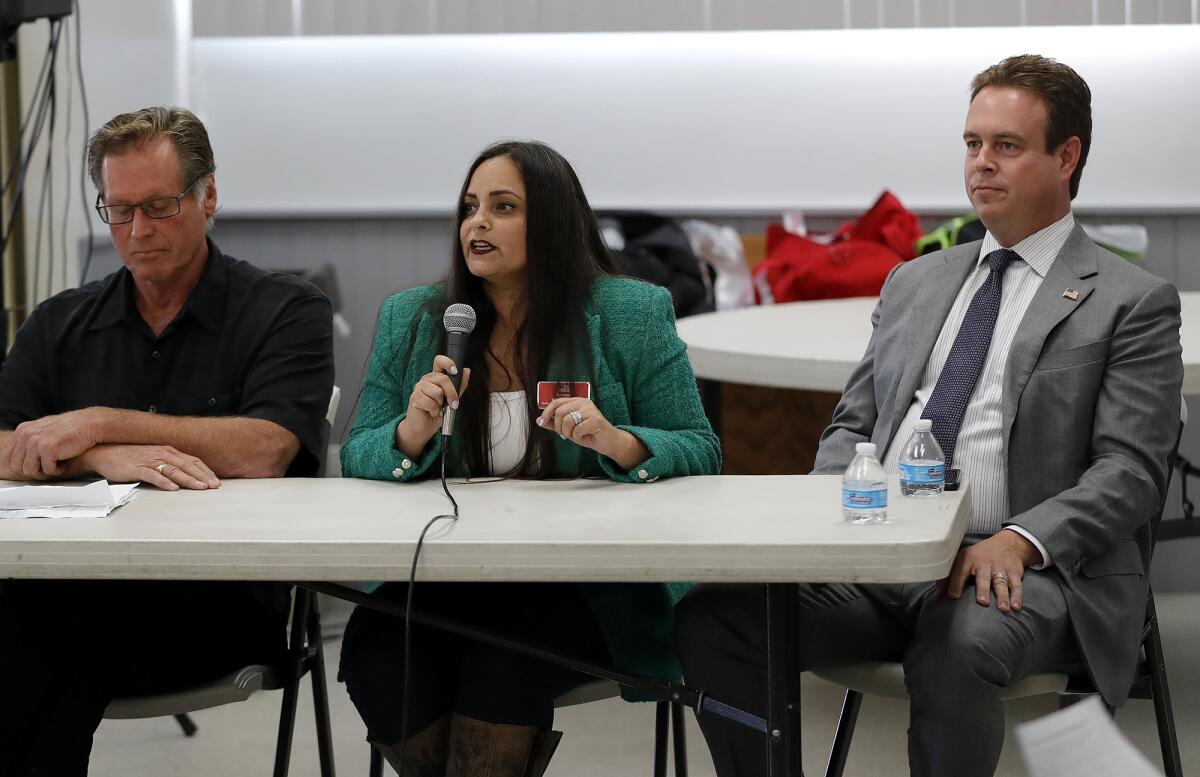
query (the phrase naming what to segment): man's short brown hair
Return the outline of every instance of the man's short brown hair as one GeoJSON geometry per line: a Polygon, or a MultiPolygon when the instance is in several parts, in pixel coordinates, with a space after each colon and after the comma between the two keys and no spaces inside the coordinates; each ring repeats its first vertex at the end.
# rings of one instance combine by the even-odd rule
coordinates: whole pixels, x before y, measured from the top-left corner
{"type": "MultiPolygon", "coordinates": [[[[88,172],[98,191],[104,196],[102,167],[106,155],[123,153],[131,147],[142,147],[161,137],[169,138],[177,150],[182,184],[186,186],[198,178],[215,173],[215,162],[207,131],[202,122],[191,112],[183,108],[156,106],[117,115],[91,135],[88,142],[87,153],[88,172]]],[[[206,186],[197,188],[197,195],[202,198],[207,190],[206,186]]]]}
{"type": "Polygon", "coordinates": [[[1078,191],[1080,179],[1090,148],[1092,128],[1091,107],[1091,92],[1086,82],[1071,67],[1046,57],[1026,54],[1007,58],[977,74],[971,82],[971,101],[986,87],[1011,87],[1028,91],[1040,97],[1046,106],[1048,114],[1045,143],[1047,152],[1052,151],[1073,136],[1079,137],[1081,145],[1079,161],[1070,179],[1070,196],[1073,200],[1078,191]]]}

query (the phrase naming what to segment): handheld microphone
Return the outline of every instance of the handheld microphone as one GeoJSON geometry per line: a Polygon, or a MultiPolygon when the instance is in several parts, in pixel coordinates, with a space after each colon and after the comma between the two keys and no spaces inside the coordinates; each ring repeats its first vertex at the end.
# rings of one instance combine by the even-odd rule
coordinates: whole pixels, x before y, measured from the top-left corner
{"type": "MultiPolygon", "coordinates": [[[[476,324],[476,313],[470,305],[455,302],[446,308],[443,318],[443,323],[447,336],[446,354],[455,364],[458,369],[457,373],[449,376],[456,391],[459,390],[466,360],[468,339],[476,324]]],[[[443,415],[442,436],[449,437],[452,433],[456,410],[447,405],[443,415]]]]}

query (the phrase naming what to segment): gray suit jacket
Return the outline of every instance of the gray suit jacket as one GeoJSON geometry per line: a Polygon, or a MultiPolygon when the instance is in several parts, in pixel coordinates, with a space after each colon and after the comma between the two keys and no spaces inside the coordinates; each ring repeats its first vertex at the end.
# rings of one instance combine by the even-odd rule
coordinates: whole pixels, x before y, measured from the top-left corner
{"type": "MultiPolygon", "coordinates": [[[[1128,695],[1144,620],[1151,544],[1149,521],[1160,511],[1169,478],[1168,459],[1178,433],[1182,374],[1179,295],[1173,286],[1093,244],[1077,225],[1039,288],[1020,325],[1008,357],[1003,394],[1003,433],[1006,445],[1011,523],[1027,529],[1045,545],[1053,560],[1052,572],[1062,586],[1074,629],[1096,685],[1109,703],[1120,704],[1128,695]],[[1062,296],[1068,287],[1079,293],[1075,300],[1062,296]]],[[[886,281],[872,319],[874,331],[864,357],[849,380],[830,426],[823,434],[814,472],[835,473],[847,467],[857,442],[871,441],[884,451],[912,401],[937,338],[955,298],[978,258],[980,241],[924,256],[896,267],[886,281]]]]}

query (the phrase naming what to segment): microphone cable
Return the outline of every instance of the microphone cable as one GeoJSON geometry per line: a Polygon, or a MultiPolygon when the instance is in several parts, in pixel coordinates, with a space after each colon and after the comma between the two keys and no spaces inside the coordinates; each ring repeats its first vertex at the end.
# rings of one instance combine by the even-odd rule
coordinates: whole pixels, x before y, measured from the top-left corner
{"type": "Polygon", "coordinates": [[[446,463],[448,444],[448,439],[444,439],[440,457],[441,483],[443,490],[453,509],[452,514],[441,514],[433,517],[426,523],[419,536],[410,571],[409,583],[406,595],[404,635],[403,693],[401,712],[402,737],[400,743],[400,766],[398,770],[398,777],[404,777],[404,753],[409,725],[409,689],[411,654],[411,616],[417,566],[427,532],[440,520],[458,521],[459,515],[459,507],[448,487],[446,476],[446,463]]]}

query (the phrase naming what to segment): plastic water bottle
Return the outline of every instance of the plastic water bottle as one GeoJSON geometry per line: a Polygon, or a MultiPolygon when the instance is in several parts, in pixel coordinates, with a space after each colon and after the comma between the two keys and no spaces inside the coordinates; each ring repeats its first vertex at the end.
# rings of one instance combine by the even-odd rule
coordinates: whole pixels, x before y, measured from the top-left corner
{"type": "Polygon", "coordinates": [[[882,466],[875,455],[876,447],[873,443],[857,443],[856,448],[856,455],[845,472],[843,478],[842,512],[845,520],[855,524],[867,524],[886,522],[887,494],[887,480],[882,466]]]}
{"type": "Polygon", "coordinates": [[[928,419],[922,419],[915,422],[913,433],[902,450],[899,461],[900,487],[902,495],[925,498],[939,496],[944,490],[945,459],[940,446],[931,431],[932,421],[928,419]]]}

